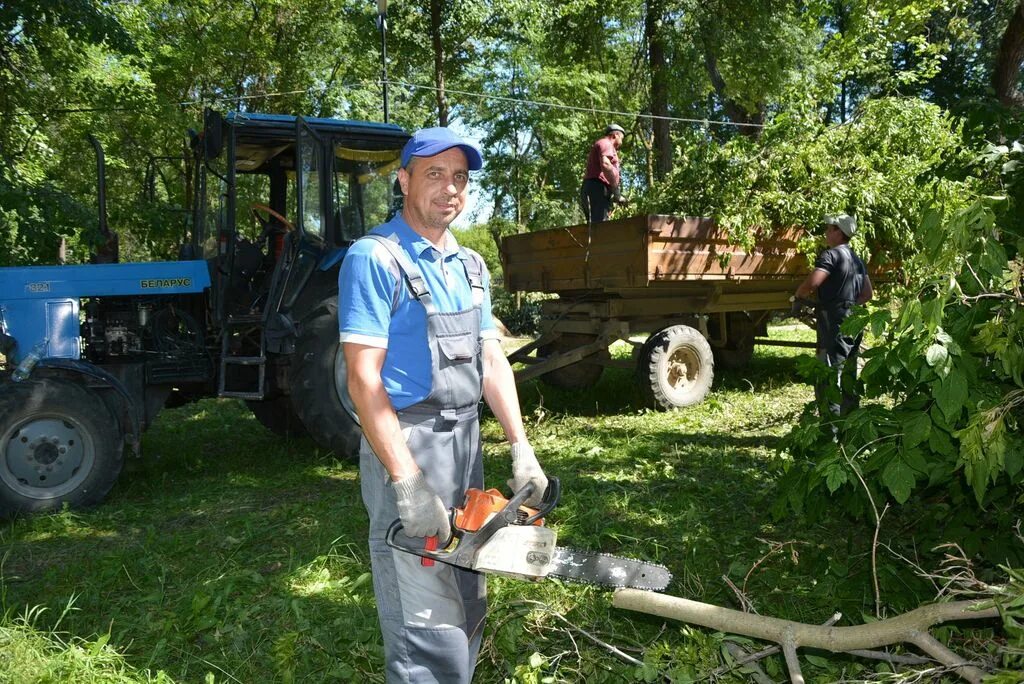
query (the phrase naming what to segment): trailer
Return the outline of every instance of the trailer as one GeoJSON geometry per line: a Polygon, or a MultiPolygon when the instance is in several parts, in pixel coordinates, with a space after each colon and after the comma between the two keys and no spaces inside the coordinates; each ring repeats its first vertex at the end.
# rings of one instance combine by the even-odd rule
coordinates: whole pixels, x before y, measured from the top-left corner
{"type": "Polygon", "coordinates": [[[726,232],[709,218],[645,215],[604,222],[504,236],[501,251],[505,288],[514,293],[539,292],[558,296],[542,302],[541,336],[508,355],[510,362],[524,365],[516,373],[517,383],[538,377],[548,384],[568,389],[584,389],[595,384],[606,366],[635,366],[641,388],[652,405],[670,411],[700,402],[711,388],[715,366],[738,369],[750,361],[756,344],[811,347],[815,344],[768,340],[767,325],[774,312],[790,310],[792,293],[812,269],[806,255],[798,249],[798,242],[807,235],[802,227],[786,227],[757,234],[752,252],[731,243],[726,232]],[[612,360],[608,347],[619,339],[634,345],[631,360],[612,360]]]}

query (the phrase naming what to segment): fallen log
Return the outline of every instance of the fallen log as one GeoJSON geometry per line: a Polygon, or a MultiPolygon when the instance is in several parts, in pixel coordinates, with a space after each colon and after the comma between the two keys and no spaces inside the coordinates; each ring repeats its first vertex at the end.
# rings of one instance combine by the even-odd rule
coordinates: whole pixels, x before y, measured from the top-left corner
{"type": "Polygon", "coordinates": [[[703,626],[718,631],[739,634],[776,643],[782,648],[790,674],[791,683],[800,684],[804,682],[796,652],[799,647],[846,653],[902,643],[912,643],[933,659],[973,684],[979,684],[985,672],[946,647],[929,633],[930,627],[950,621],[997,618],[1000,611],[989,601],[959,601],[929,604],[899,615],[870,624],[847,626],[814,625],[754,614],[658,593],[631,589],[620,589],[615,592],[613,606],[703,626]]]}

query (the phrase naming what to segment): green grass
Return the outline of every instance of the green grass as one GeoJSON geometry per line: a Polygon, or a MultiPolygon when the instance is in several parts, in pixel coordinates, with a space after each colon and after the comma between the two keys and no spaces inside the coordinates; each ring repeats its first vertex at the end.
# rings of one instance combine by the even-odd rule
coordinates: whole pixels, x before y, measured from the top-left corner
{"type": "MultiPolygon", "coordinates": [[[[0,606],[6,614],[0,644],[13,633],[42,669],[33,680],[29,664],[3,681],[62,681],[44,674],[53,661],[110,635],[88,670],[64,682],[149,681],[151,671],[178,682],[383,681],[382,658],[366,550],[366,523],[354,464],[338,462],[307,440],[284,440],[265,431],[239,402],[210,400],[164,413],[143,440],[145,458],[132,461],[105,504],[97,509],[16,520],[0,525],[0,606]],[[37,606],[46,608],[28,624],[12,619],[37,606]]],[[[795,349],[760,348],[748,369],[718,374],[712,395],[702,405],[674,414],[645,410],[631,372],[609,369],[591,392],[561,392],[533,382],[520,389],[528,430],[547,473],[561,477],[564,497],[549,521],[558,528],[560,544],[646,558],[666,564],[676,576],[668,593],[735,607],[737,599],[722,577],[745,589],[761,613],[819,623],[839,609],[857,623],[872,601],[867,557],[871,530],[843,521],[799,526],[796,521],[773,522],[767,514],[785,458],[775,449],[812,392],[796,380],[795,349]],[[771,543],[791,543],[765,558],[771,543]]],[[[682,682],[719,666],[721,635],[610,608],[611,593],[593,587],[492,578],[489,585],[492,606],[477,681],[622,681],[661,673],[682,682]],[[646,672],[623,662],[582,634],[582,630],[648,663],[646,672]]],[[[507,451],[494,418],[484,420],[488,485],[502,486],[509,473],[507,451]]],[[[891,570],[881,582],[929,598],[903,571],[891,570]]],[[[774,336],[813,339],[809,329],[794,327],[772,331],[774,336]]],[[[848,677],[863,665],[839,659],[848,677]]],[[[773,659],[765,665],[776,676],[782,665],[773,659]]]]}

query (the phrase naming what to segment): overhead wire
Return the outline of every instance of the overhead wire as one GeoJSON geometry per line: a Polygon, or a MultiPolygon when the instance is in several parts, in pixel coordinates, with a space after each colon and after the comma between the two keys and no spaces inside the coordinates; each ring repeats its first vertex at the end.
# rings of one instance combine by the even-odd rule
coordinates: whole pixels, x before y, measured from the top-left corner
{"type": "MultiPolygon", "coordinates": [[[[676,122],[693,123],[705,125],[739,126],[757,128],[764,128],[765,124],[760,124],[719,120],[666,116],[584,107],[544,101],[509,97],[449,88],[445,87],[444,92],[485,99],[581,112],[676,122]]],[[[441,89],[434,86],[427,86],[400,81],[387,80],[388,85],[396,85],[420,89],[437,91],[441,89]]]]}
{"type": "MultiPolygon", "coordinates": [[[[611,116],[631,117],[641,119],[697,124],[706,127],[713,125],[755,128],[765,128],[764,124],[708,119],[668,116],[571,105],[555,102],[490,94],[458,89],[444,88],[444,92],[473,98],[538,107],[611,116]]],[[[220,102],[237,102],[307,93],[315,89],[308,88],[285,91],[235,96],[208,96],[191,100],[165,103],[157,106],[174,107],[183,107],[220,102]]],[[[376,79],[377,80],[338,84],[344,89],[364,88],[370,84],[380,86],[385,84],[408,88],[438,92],[441,88],[431,85],[425,85],[404,81],[376,79]]],[[[53,109],[37,115],[94,112],[143,112],[148,110],[142,108],[114,107],[74,107],[53,109]]],[[[326,93],[325,87],[320,94],[326,93]]]]}

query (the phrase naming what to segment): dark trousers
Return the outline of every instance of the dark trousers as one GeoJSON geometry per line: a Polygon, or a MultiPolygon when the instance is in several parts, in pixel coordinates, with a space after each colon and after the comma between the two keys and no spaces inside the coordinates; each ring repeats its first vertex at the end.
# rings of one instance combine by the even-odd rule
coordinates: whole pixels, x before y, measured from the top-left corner
{"type": "Polygon", "coordinates": [[[595,223],[607,221],[611,207],[611,197],[610,188],[599,180],[590,178],[583,181],[580,193],[580,206],[583,211],[586,223],[595,223]]]}
{"type": "Polygon", "coordinates": [[[819,406],[838,416],[845,415],[859,405],[859,399],[854,391],[857,372],[858,357],[862,336],[852,337],[842,334],[840,330],[841,323],[849,314],[852,303],[844,303],[838,305],[819,307],[816,312],[817,318],[817,357],[832,370],[827,381],[818,382],[815,386],[815,396],[819,406]]]}

